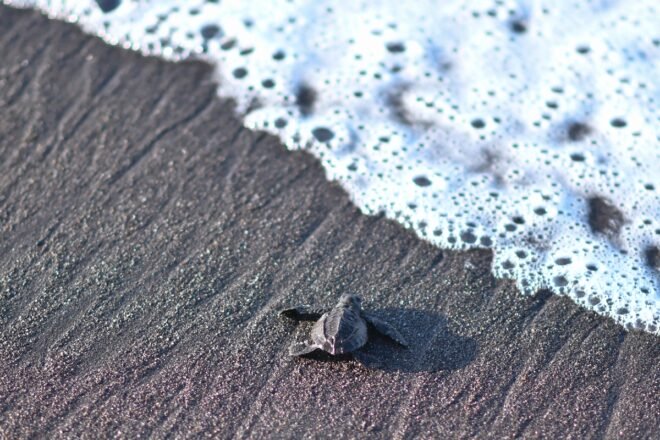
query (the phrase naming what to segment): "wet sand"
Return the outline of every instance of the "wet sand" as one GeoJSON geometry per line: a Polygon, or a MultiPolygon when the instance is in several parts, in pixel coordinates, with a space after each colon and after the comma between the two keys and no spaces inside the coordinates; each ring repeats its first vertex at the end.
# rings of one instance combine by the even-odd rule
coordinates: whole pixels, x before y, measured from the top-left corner
{"type": "Polygon", "coordinates": [[[170,64],[111,47],[67,24],[51,22],[36,13],[0,7],[0,345],[0,438],[214,437],[229,438],[367,437],[372,438],[650,438],[660,432],[660,338],[647,334],[625,331],[611,321],[579,308],[568,299],[540,291],[535,297],[522,297],[511,281],[494,279],[489,272],[489,251],[449,252],[432,247],[388,219],[361,215],[338,185],[326,181],[320,164],[305,152],[289,152],[272,136],[243,129],[229,102],[216,97],[211,68],[200,62],[170,64]],[[299,303],[332,304],[344,291],[362,294],[366,306],[392,321],[412,343],[406,351],[377,338],[367,350],[382,361],[378,368],[366,368],[351,360],[290,359],[286,348],[310,327],[279,319],[277,309],[299,303]]]}

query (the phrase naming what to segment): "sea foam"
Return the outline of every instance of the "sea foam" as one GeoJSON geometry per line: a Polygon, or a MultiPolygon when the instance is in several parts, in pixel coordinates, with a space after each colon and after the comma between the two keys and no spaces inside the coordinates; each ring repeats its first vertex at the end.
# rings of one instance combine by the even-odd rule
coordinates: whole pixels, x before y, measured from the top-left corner
{"type": "Polygon", "coordinates": [[[210,1],[79,1],[4,0],[8,5],[38,8],[51,16],[72,21],[110,43],[173,60],[202,57],[217,66],[220,95],[233,98],[246,126],[277,134],[290,149],[305,149],[321,160],[329,179],[337,179],[364,213],[381,212],[411,228],[423,238],[447,249],[485,247],[494,249],[493,272],[499,277],[514,278],[524,294],[548,288],[624,325],[660,334],[660,142],[658,103],[660,99],[660,16],[656,1],[442,1],[210,1]]]}

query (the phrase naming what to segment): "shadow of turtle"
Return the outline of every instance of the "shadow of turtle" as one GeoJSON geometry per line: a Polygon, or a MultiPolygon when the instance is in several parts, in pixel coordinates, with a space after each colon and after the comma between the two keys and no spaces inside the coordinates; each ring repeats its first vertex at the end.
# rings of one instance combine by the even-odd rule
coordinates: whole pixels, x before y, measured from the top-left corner
{"type": "Polygon", "coordinates": [[[347,361],[354,358],[367,368],[393,372],[397,371],[410,373],[421,372],[449,371],[463,368],[473,361],[477,353],[477,342],[472,338],[459,335],[451,331],[446,318],[440,314],[424,311],[398,308],[374,310],[374,314],[396,327],[406,339],[409,345],[406,349],[370,328],[369,339],[366,345],[353,355],[334,356],[321,351],[314,352],[304,357],[325,362],[338,362],[347,361]]]}

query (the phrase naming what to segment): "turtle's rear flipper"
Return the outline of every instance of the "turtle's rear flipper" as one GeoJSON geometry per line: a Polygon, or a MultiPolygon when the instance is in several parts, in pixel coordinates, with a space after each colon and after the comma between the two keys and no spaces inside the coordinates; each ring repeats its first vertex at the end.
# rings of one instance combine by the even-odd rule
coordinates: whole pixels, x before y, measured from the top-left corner
{"type": "Polygon", "coordinates": [[[321,318],[323,312],[316,309],[311,308],[304,306],[298,306],[298,307],[281,310],[279,313],[279,315],[298,321],[316,321],[321,318]]]}
{"type": "Polygon", "coordinates": [[[318,348],[317,346],[306,344],[308,343],[295,343],[290,346],[289,351],[290,356],[303,356],[311,353],[317,350],[318,348]]]}
{"type": "Polygon", "coordinates": [[[404,347],[408,347],[408,343],[405,339],[393,326],[368,312],[363,312],[363,318],[380,333],[394,341],[400,345],[404,347]]]}

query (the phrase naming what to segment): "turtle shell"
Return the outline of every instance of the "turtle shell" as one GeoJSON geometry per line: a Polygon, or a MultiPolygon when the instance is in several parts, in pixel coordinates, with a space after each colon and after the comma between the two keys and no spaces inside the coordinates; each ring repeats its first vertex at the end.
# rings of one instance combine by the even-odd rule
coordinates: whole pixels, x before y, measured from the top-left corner
{"type": "Polygon", "coordinates": [[[348,306],[338,306],[322,316],[320,320],[316,322],[312,330],[311,335],[313,342],[325,351],[333,355],[352,352],[360,348],[366,344],[367,340],[367,326],[365,321],[362,317],[359,309],[348,306]]]}

